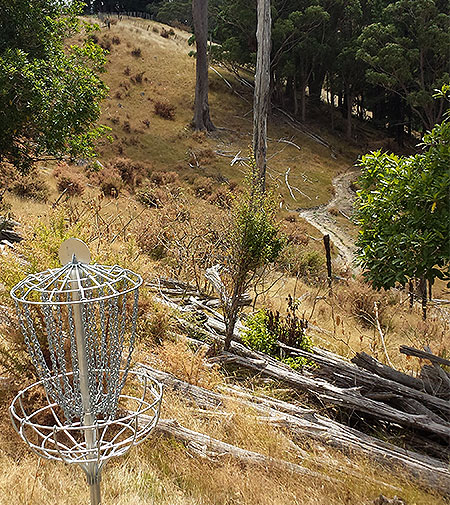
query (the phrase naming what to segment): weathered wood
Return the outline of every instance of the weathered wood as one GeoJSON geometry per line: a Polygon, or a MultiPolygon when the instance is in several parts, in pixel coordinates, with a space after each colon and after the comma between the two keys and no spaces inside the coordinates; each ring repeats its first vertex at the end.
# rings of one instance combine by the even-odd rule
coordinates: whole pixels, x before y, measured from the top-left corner
{"type": "Polygon", "coordinates": [[[208,27],[208,0],[192,0],[192,15],[194,31],[196,42],[196,82],[195,93],[193,125],[196,130],[203,130],[212,131],[216,129],[210,118],[210,114],[208,98],[208,62],[207,49],[208,27]]]}
{"type": "Polygon", "coordinates": [[[350,360],[356,365],[361,368],[363,368],[379,376],[396,382],[404,385],[410,388],[416,389],[420,391],[425,391],[431,394],[433,392],[426,390],[426,386],[422,380],[403,373],[393,369],[389,366],[385,365],[366,353],[362,352],[357,354],[350,360]]]}
{"type": "Polygon", "coordinates": [[[265,191],[266,165],[267,139],[267,117],[269,108],[270,96],[270,65],[271,43],[271,9],[270,0],[257,0],[257,54],[253,111],[253,148],[256,165],[256,180],[262,191],[265,191]]]}
{"type": "Polygon", "coordinates": [[[210,458],[229,456],[244,464],[263,467],[267,470],[272,469],[276,469],[285,472],[287,471],[292,473],[333,483],[342,483],[342,481],[319,472],[313,471],[300,465],[276,458],[269,457],[257,452],[247,450],[221,441],[204,434],[187,429],[174,420],[166,419],[160,419],[155,427],[156,431],[166,436],[172,437],[190,447],[194,446],[197,453],[201,453],[210,458]]]}
{"type": "Polygon", "coordinates": [[[450,474],[445,463],[427,456],[397,447],[387,442],[382,441],[320,415],[310,409],[299,406],[277,399],[264,396],[256,396],[250,391],[240,388],[223,387],[226,394],[222,394],[187,383],[176,378],[171,374],[157,370],[146,365],[140,365],[142,370],[165,385],[180,393],[184,399],[191,402],[200,407],[213,410],[223,406],[228,402],[237,402],[261,415],[270,416],[274,422],[288,430],[294,435],[301,438],[311,438],[324,444],[338,449],[346,453],[354,453],[362,455],[390,468],[399,468],[407,472],[427,486],[444,493],[450,493],[450,474]]]}
{"type": "Polygon", "coordinates": [[[290,351],[294,354],[304,357],[319,364],[322,370],[328,368],[332,373],[332,377],[335,375],[343,382],[350,387],[364,386],[368,391],[387,392],[414,399],[433,407],[439,411],[444,413],[446,417],[450,417],[450,403],[442,399],[416,389],[408,387],[393,380],[382,377],[368,372],[357,367],[351,363],[319,355],[302,350],[282,345],[284,348],[290,351]]]}
{"type": "Polygon", "coordinates": [[[435,355],[429,352],[413,348],[405,345],[400,345],[400,352],[407,355],[412,356],[418,357],[422,359],[426,359],[434,363],[442,364],[443,365],[450,366],[450,360],[435,355]]]}
{"type": "Polygon", "coordinates": [[[296,389],[309,392],[325,402],[374,416],[374,417],[402,425],[422,430],[439,436],[448,442],[450,438],[450,426],[438,424],[426,416],[421,414],[415,415],[402,412],[386,404],[363,397],[358,388],[344,389],[333,385],[319,378],[306,377],[284,366],[275,360],[267,357],[261,353],[254,353],[254,357],[238,356],[223,351],[214,359],[223,364],[228,364],[232,363],[285,383],[296,389]]]}
{"type": "Polygon", "coordinates": [[[450,400],[450,386],[448,377],[444,375],[445,371],[438,365],[423,365],[420,374],[420,378],[426,386],[427,390],[430,390],[431,393],[441,398],[446,400],[450,400]]]}

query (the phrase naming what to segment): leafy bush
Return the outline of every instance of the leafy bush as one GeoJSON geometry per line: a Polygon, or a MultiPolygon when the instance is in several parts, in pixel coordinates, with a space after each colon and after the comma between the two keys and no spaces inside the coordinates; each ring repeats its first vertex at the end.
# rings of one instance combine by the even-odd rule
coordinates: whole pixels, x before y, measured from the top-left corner
{"type": "Polygon", "coordinates": [[[270,331],[268,326],[269,316],[269,311],[265,310],[261,310],[250,316],[249,316],[245,322],[247,329],[243,332],[241,336],[243,343],[254,350],[267,353],[271,355],[275,355],[278,349],[276,334],[270,331]]]}
{"type": "Polygon", "coordinates": [[[254,350],[266,353],[296,369],[312,364],[310,360],[299,356],[285,356],[284,352],[279,344],[280,343],[310,352],[312,349],[312,342],[310,338],[306,333],[307,325],[307,321],[303,318],[299,318],[297,314],[298,306],[289,294],[287,301],[287,314],[282,317],[278,311],[274,312],[270,310],[261,310],[248,317],[245,324],[247,328],[241,335],[242,341],[248,346],[254,350]]]}

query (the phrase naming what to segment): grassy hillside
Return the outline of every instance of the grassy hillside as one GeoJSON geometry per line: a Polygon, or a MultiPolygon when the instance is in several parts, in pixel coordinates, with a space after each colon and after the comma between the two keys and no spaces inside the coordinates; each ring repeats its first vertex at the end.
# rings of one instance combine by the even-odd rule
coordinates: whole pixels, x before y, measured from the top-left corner
{"type": "MultiPolygon", "coordinates": [[[[239,165],[230,166],[231,159],[240,151],[242,156],[247,156],[251,140],[252,124],[251,109],[252,99],[251,90],[242,86],[226,70],[216,67],[223,78],[210,70],[210,105],[212,120],[219,130],[208,137],[191,131],[189,125],[193,115],[193,103],[195,83],[195,59],[187,54],[193,49],[187,42],[190,34],[174,28],[171,33],[159,23],[130,19],[111,26],[111,30],[103,29],[98,36],[100,43],[110,51],[105,79],[110,88],[110,94],[103,107],[102,122],[111,127],[115,142],[100,149],[105,159],[118,155],[151,162],[155,169],[176,170],[183,177],[205,176],[217,180],[239,181],[242,175],[239,165]],[[153,111],[157,102],[174,106],[174,120],[163,119],[153,111]],[[229,157],[219,156],[217,152],[227,153],[229,157]],[[160,34],[174,33],[166,38],[160,34]],[[233,89],[228,86],[224,79],[229,82],[233,89]]],[[[331,181],[334,175],[347,170],[357,156],[356,146],[350,146],[318,129],[334,147],[337,154],[287,125],[280,115],[269,122],[269,182],[273,183],[288,208],[309,207],[326,202],[331,197],[331,181]],[[297,192],[293,201],[285,184],[284,174],[290,166],[289,183],[305,193],[306,197],[297,192]],[[279,142],[280,138],[298,144],[300,150],[290,144],[279,142]]]]}
{"type": "MultiPolygon", "coordinates": [[[[105,78],[111,92],[103,105],[102,122],[112,127],[113,143],[103,141],[99,147],[101,168],[95,164],[42,164],[33,180],[25,179],[26,199],[22,187],[6,194],[2,204],[20,223],[25,240],[12,251],[6,248],[2,251],[0,302],[4,308],[0,322],[0,460],[3,470],[0,480],[0,505],[15,503],[34,505],[54,502],[63,505],[88,502],[87,488],[80,470],[36,459],[13,432],[6,410],[16,390],[32,379],[21,372],[18,364],[7,370],[8,353],[23,360],[23,350],[15,322],[7,317],[12,307],[8,289],[27,273],[58,265],[56,253],[62,239],[76,235],[87,242],[96,262],[117,263],[140,272],[146,281],[141,293],[137,348],[133,359],[172,372],[180,378],[213,390],[234,382],[234,377],[204,363],[204,349],[194,350],[176,335],[182,333],[173,312],[156,302],[146,284],[157,275],[172,276],[204,285],[203,270],[214,261],[214,237],[220,237],[227,222],[229,204],[241,184],[245,166],[229,163],[237,153],[246,158],[251,140],[251,94],[223,69],[217,69],[241,96],[233,92],[222,78],[211,71],[210,100],[212,118],[218,130],[212,134],[194,133],[190,128],[194,89],[195,60],[189,56],[188,34],[150,21],[125,19],[96,33],[100,43],[110,50],[105,78]],[[36,200],[38,182],[48,195],[36,200]],[[174,118],[163,118],[155,112],[155,106],[165,114],[174,118]]],[[[409,505],[444,505],[445,497],[429,492],[408,477],[351,454],[342,455],[325,444],[292,438],[285,430],[256,420],[254,413],[230,402],[224,414],[192,407],[179,394],[166,393],[162,416],[175,419],[187,427],[273,458],[281,458],[339,478],[340,482],[306,478],[273,469],[248,467],[227,458],[212,458],[157,435],[122,459],[108,463],[103,476],[104,504],[251,505],[370,505],[379,494],[402,496],[409,505]],[[340,469],[352,469],[357,476],[348,475],[340,469]],[[375,483],[374,478],[393,487],[375,483]]],[[[428,322],[421,322],[419,306],[409,309],[405,292],[376,293],[345,268],[335,269],[342,277],[330,297],[325,280],[321,233],[300,219],[291,209],[326,204],[333,194],[332,178],[350,168],[362,148],[327,132],[325,119],[316,118],[313,127],[334,149],[324,147],[274,115],[269,126],[269,181],[281,203],[279,217],[290,244],[290,255],[257,288],[257,306],[285,310],[287,294],[302,298],[301,310],[314,328],[310,330],[314,343],[347,356],[362,349],[386,361],[374,319],[374,301],[379,303],[379,314],[391,360],[401,369],[411,371],[419,366],[398,353],[399,342],[414,345],[430,344],[436,353],[448,349],[448,322],[437,307],[431,309],[428,322]],[[289,185],[298,187],[307,197],[296,191],[294,201],[286,185],[286,172],[289,167],[289,185]],[[298,148],[279,139],[292,141],[298,148]]],[[[303,404],[306,400],[275,384],[248,378],[244,382],[257,393],[262,391],[303,404]]],[[[355,232],[344,217],[336,216],[351,232],[355,232]]]]}

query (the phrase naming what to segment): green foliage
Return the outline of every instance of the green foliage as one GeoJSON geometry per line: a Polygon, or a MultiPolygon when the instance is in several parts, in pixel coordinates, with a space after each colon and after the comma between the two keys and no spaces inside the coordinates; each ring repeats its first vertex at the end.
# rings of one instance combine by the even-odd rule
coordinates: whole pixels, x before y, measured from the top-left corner
{"type": "Polygon", "coordinates": [[[105,61],[103,50],[87,39],[82,46],[64,47],[65,38],[72,35],[81,29],[81,23],[76,16],[81,12],[82,3],[44,0],[29,2],[22,0],[0,0],[0,100],[0,160],[9,161],[23,172],[27,172],[36,160],[48,157],[60,158],[67,156],[73,158],[77,156],[90,157],[94,156],[93,141],[108,129],[103,126],[93,126],[100,115],[99,101],[107,94],[107,88],[97,75],[103,68],[105,61]]]}
{"type": "MultiPolygon", "coordinates": [[[[362,174],[360,178],[361,190],[357,192],[356,222],[361,228],[357,244],[359,256],[359,262],[366,270],[364,276],[377,288],[389,288],[397,284],[404,286],[410,278],[424,278],[432,281],[436,278],[450,280],[450,207],[449,203],[450,185],[450,119],[448,111],[444,120],[423,137],[423,153],[407,157],[401,157],[377,151],[362,157],[361,164],[362,174]]],[[[448,87],[444,87],[439,95],[448,97],[448,87]]]]}
{"type": "Polygon", "coordinates": [[[244,344],[254,350],[266,353],[270,355],[275,355],[278,348],[276,335],[268,329],[269,312],[266,310],[261,310],[250,316],[245,320],[246,329],[242,333],[241,337],[244,344]]]}
{"type": "Polygon", "coordinates": [[[310,360],[299,356],[285,356],[279,344],[280,342],[286,345],[311,352],[312,348],[312,343],[310,337],[306,335],[307,321],[297,315],[298,306],[294,301],[291,296],[288,296],[287,316],[281,316],[279,312],[275,312],[268,310],[261,310],[248,317],[245,322],[246,328],[242,333],[241,337],[244,344],[254,350],[268,354],[282,361],[295,369],[311,364],[310,360]]]}
{"type": "Polygon", "coordinates": [[[368,64],[367,77],[369,81],[397,94],[403,98],[404,104],[411,108],[419,117],[422,125],[430,129],[441,119],[442,105],[432,99],[433,90],[449,79],[448,67],[450,39],[450,17],[447,3],[430,0],[400,0],[395,2],[389,2],[381,12],[379,21],[365,27],[358,41],[358,57],[368,64]]]}
{"type": "Polygon", "coordinates": [[[230,252],[228,260],[229,266],[238,272],[247,273],[253,272],[266,264],[274,262],[278,257],[285,244],[284,237],[280,236],[279,227],[276,221],[276,205],[273,195],[262,191],[252,179],[252,174],[247,179],[243,193],[236,199],[232,212],[232,218],[233,226],[229,234],[230,252]]]}
{"type": "Polygon", "coordinates": [[[229,347],[237,318],[241,308],[240,302],[243,295],[250,285],[256,274],[263,271],[269,264],[274,262],[278,257],[285,244],[285,239],[280,234],[279,225],[276,221],[276,203],[271,193],[262,191],[260,184],[255,175],[256,171],[254,157],[251,155],[251,168],[245,182],[244,190],[234,201],[232,207],[230,228],[226,238],[227,250],[222,261],[225,267],[223,273],[224,291],[222,295],[226,328],[225,350],[229,347]]]}

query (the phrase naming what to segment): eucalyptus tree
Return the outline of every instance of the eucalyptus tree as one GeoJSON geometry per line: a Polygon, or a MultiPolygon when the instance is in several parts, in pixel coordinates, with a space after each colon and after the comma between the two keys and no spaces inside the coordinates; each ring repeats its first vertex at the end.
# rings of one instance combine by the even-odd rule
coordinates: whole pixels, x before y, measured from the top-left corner
{"type": "Polygon", "coordinates": [[[196,46],[196,80],[193,123],[194,129],[212,131],[216,129],[210,117],[208,94],[209,85],[208,76],[208,69],[209,67],[207,49],[208,31],[208,0],[192,0],[192,14],[196,46]]]}

